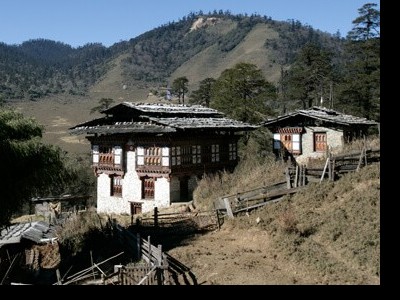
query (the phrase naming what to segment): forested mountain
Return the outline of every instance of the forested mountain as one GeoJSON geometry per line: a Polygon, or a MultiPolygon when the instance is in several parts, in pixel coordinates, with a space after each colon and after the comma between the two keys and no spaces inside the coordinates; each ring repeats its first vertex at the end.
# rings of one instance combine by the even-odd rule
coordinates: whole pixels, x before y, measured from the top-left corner
{"type": "Polygon", "coordinates": [[[88,44],[82,47],[75,48],[63,43],[43,39],[31,40],[18,45],[7,45],[0,42],[0,91],[5,98],[20,98],[25,97],[31,99],[50,93],[84,93],[89,85],[93,85],[107,70],[107,63],[111,57],[116,57],[126,51],[129,55],[123,61],[122,71],[128,82],[135,80],[150,82],[168,83],[169,76],[185,62],[211,46],[216,46],[221,60],[240,43],[257,24],[264,24],[270,27],[279,34],[279,38],[265,39],[264,47],[274,52],[277,64],[290,64],[298,50],[307,42],[312,40],[337,49],[341,48],[341,40],[307,26],[302,25],[299,21],[277,22],[265,17],[258,16],[232,15],[228,12],[219,11],[210,14],[192,13],[176,22],[169,23],[154,29],[128,41],[117,43],[110,47],[105,47],[100,44],[88,44]]]}
{"type": "MultiPolygon", "coordinates": [[[[160,26],[128,41],[123,41],[108,47],[98,44],[87,44],[81,47],[75,48],[60,42],[42,39],[28,41],[18,45],[7,45],[0,42],[0,96],[3,100],[16,99],[27,99],[34,100],[46,95],[65,93],[76,95],[84,95],[101,81],[114,79],[107,78],[109,72],[113,67],[125,89],[133,89],[138,86],[147,88],[152,91],[171,86],[175,78],[185,76],[188,80],[188,96],[207,78],[218,78],[224,70],[234,67],[237,63],[248,63],[257,66],[268,81],[275,85],[279,94],[280,104],[272,105],[281,110],[316,102],[320,97],[331,98],[335,92],[335,99],[340,103],[339,92],[348,95],[342,78],[352,76],[350,70],[345,69],[354,59],[354,52],[349,52],[349,39],[341,38],[340,34],[332,35],[315,29],[296,20],[274,21],[270,17],[257,15],[236,15],[221,10],[204,14],[203,12],[191,13],[180,20],[160,26]],[[309,91],[294,88],[294,83],[303,84],[300,79],[309,76],[316,66],[324,80],[314,78],[306,84],[314,85],[309,91]],[[320,58],[318,62],[307,65],[307,59],[311,59],[316,52],[320,58]],[[291,71],[293,65],[297,66],[298,74],[291,71]],[[311,73],[302,72],[309,67],[311,73]]],[[[123,98],[115,91],[109,88],[107,97],[123,98]]],[[[361,109],[360,114],[366,114],[361,109]]],[[[357,68],[364,68],[358,64],[357,68]]]]}
{"type": "Polygon", "coordinates": [[[96,80],[106,73],[107,59],[111,57],[110,50],[100,44],[88,44],[82,47],[75,49],[68,45],[58,42],[42,39],[26,41],[20,45],[7,45],[0,42],[0,93],[5,99],[24,98],[32,100],[47,95],[60,93],[81,94],[85,92],[88,86],[94,84],[96,80]]]}

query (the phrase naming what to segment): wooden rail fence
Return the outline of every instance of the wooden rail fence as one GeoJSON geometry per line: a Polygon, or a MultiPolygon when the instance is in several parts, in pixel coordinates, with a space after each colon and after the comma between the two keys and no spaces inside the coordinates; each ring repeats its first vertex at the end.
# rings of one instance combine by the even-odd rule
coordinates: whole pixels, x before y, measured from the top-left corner
{"type": "Polygon", "coordinates": [[[184,284],[190,284],[197,285],[197,281],[195,275],[191,272],[189,268],[168,254],[162,251],[162,245],[155,246],[151,244],[150,236],[148,236],[147,240],[140,237],[140,234],[134,234],[113,221],[112,224],[118,239],[127,249],[131,253],[135,255],[136,260],[140,260],[140,263],[126,266],[116,266],[119,271],[119,281],[121,285],[156,285],[179,284],[179,277],[183,278],[184,284]]]}
{"type": "Polygon", "coordinates": [[[361,151],[349,153],[344,155],[338,155],[334,156],[329,154],[325,164],[324,168],[308,168],[303,165],[297,165],[294,167],[287,167],[285,173],[287,181],[279,182],[275,184],[220,197],[214,203],[217,219],[217,224],[220,225],[225,217],[233,218],[237,213],[245,212],[262,207],[270,203],[280,201],[284,196],[293,194],[304,188],[309,182],[314,181],[322,182],[325,177],[334,182],[342,174],[358,170],[366,165],[380,161],[380,150],[367,149],[364,147],[361,151]]]}
{"type": "Polygon", "coordinates": [[[159,227],[165,229],[171,229],[171,232],[177,232],[186,233],[189,231],[191,232],[214,229],[218,226],[217,221],[216,215],[214,210],[202,211],[191,212],[169,213],[164,213],[160,214],[157,207],[155,207],[152,217],[143,218],[137,223],[142,226],[146,226],[159,227]]]}

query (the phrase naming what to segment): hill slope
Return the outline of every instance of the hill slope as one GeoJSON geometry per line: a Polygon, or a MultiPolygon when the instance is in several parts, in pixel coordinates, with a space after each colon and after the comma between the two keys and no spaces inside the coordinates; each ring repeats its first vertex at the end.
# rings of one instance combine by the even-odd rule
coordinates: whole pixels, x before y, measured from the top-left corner
{"type": "Polygon", "coordinates": [[[334,183],[310,184],[306,190],[282,201],[268,205],[259,210],[225,222],[221,230],[194,237],[168,252],[187,265],[197,277],[199,283],[210,284],[380,284],[380,165],[372,165],[361,169],[358,173],[348,174],[334,183]],[[258,217],[260,222],[256,222],[258,217]]]}
{"type": "Polygon", "coordinates": [[[222,12],[211,14],[192,13],[178,21],[163,25],[128,41],[124,41],[107,48],[99,44],[90,44],[77,48],[58,42],[43,39],[31,40],[18,45],[7,45],[0,42],[0,95],[6,99],[37,99],[50,95],[68,94],[73,95],[86,95],[90,91],[104,91],[96,94],[100,98],[121,93],[121,84],[125,87],[123,95],[125,99],[143,91],[145,95],[155,87],[166,87],[178,76],[187,76],[189,80],[189,91],[197,87],[199,81],[207,77],[217,77],[224,70],[239,62],[248,62],[256,64],[264,72],[267,79],[277,83],[281,66],[289,67],[300,48],[308,42],[318,43],[338,54],[343,44],[343,40],[297,22],[278,22],[264,16],[253,15],[251,16],[237,15],[222,12]],[[112,82],[105,91],[104,81],[112,82]]]}

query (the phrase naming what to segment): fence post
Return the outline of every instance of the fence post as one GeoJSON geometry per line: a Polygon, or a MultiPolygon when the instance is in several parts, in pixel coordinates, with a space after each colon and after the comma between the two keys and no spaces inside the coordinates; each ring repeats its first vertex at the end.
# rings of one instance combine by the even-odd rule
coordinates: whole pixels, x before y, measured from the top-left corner
{"type": "Polygon", "coordinates": [[[158,227],[158,211],[157,207],[154,207],[154,226],[157,227],[158,227]]]}
{"type": "Polygon", "coordinates": [[[157,284],[159,285],[163,285],[163,281],[164,281],[163,277],[163,273],[164,271],[162,267],[162,245],[158,243],[157,263],[156,268],[156,272],[157,284]]]}
{"type": "Polygon", "coordinates": [[[137,233],[136,236],[137,253],[137,259],[140,260],[141,258],[141,242],[140,233],[137,233]]]}
{"type": "Polygon", "coordinates": [[[331,157],[331,153],[329,150],[329,154],[328,159],[329,159],[328,170],[328,175],[329,181],[333,181],[332,176],[332,164],[331,157]]]}
{"type": "Polygon", "coordinates": [[[329,157],[328,157],[325,164],[322,174],[320,179],[320,183],[323,181],[327,166],[329,163],[329,157]]]}
{"type": "Polygon", "coordinates": [[[230,203],[228,198],[224,198],[224,201],[228,217],[233,218],[234,218],[230,203]]]}
{"type": "Polygon", "coordinates": [[[151,247],[150,234],[148,237],[148,255],[149,265],[151,265],[151,247]]]}
{"type": "Polygon", "coordinates": [[[215,204],[215,202],[213,203],[216,214],[217,222],[218,229],[220,229],[219,213],[219,212],[215,204]]]}
{"type": "Polygon", "coordinates": [[[285,170],[286,175],[287,187],[289,190],[291,187],[291,181],[290,176],[289,167],[286,167],[286,172],[285,170]]]}

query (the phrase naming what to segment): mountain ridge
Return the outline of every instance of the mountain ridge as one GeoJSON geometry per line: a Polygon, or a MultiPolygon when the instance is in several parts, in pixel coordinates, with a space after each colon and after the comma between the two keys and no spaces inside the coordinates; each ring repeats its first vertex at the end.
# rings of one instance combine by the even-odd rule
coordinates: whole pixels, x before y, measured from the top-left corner
{"type": "MultiPolygon", "coordinates": [[[[96,90],[96,85],[108,77],[114,63],[119,66],[119,80],[123,81],[122,86],[134,93],[138,90],[148,90],[157,87],[166,87],[178,76],[187,76],[189,80],[189,90],[196,88],[201,79],[218,76],[223,70],[243,61],[255,64],[262,69],[267,79],[274,83],[278,81],[281,66],[288,68],[299,50],[305,43],[313,41],[328,47],[338,49],[342,47],[343,40],[330,34],[315,30],[311,26],[303,25],[298,21],[276,21],[258,15],[246,16],[226,13],[208,14],[191,13],[180,20],[160,26],[127,41],[122,41],[108,47],[98,43],[89,43],[81,47],[75,48],[63,43],[43,39],[31,40],[18,45],[7,45],[0,42],[0,94],[5,99],[23,99],[36,100],[45,96],[65,93],[72,95],[87,95],[90,90],[96,90]],[[196,63],[196,58],[202,59],[196,63]]],[[[108,92],[122,94],[119,86],[108,92]]]]}

